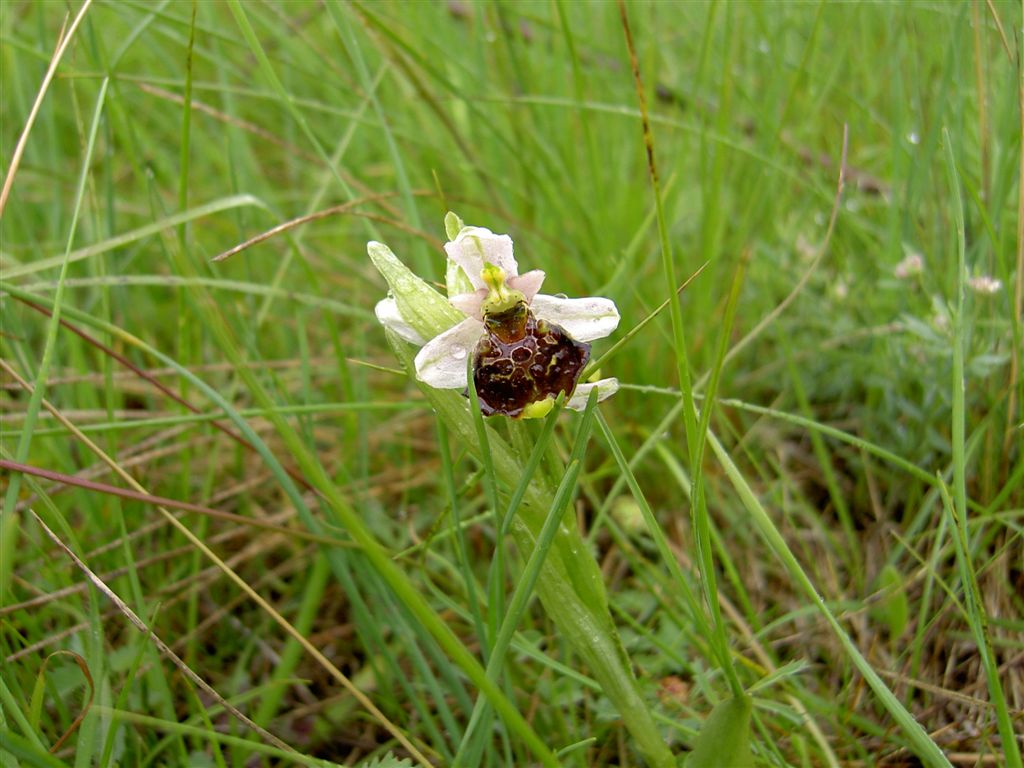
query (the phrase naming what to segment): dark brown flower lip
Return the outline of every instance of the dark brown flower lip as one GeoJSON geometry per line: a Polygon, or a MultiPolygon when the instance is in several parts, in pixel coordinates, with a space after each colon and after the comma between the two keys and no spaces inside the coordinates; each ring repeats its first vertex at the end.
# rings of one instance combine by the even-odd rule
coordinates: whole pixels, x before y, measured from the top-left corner
{"type": "Polygon", "coordinates": [[[473,352],[473,380],[482,413],[486,416],[503,415],[513,418],[521,417],[525,409],[532,404],[557,397],[563,391],[568,398],[575,389],[582,371],[590,357],[590,344],[574,340],[561,326],[537,319],[524,303],[505,312],[485,317],[485,334],[473,352]]]}

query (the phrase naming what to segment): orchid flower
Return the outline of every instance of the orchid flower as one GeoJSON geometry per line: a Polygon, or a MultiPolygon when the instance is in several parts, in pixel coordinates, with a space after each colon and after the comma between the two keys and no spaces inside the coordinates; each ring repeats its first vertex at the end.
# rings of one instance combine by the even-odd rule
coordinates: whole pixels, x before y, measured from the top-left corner
{"type": "MultiPolygon", "coordinates": [[[[444,246],[449,259],[446,277],[450,304],[462,319],[427,342],[393,296],[378,302],[376,314],[381,323],[406,340],[422,346],[414,361],[418,380],[438,389],[466,389],[468,385],[467,359],[471,357],[474,384],[484,415],[502,414],[516,419],[545,416],[560,393],[565,392],[569,408],[582,409],[595,387],[600,401],[617,391],[618,383],[614,377],[576,385],[590,356],[590,341],[608,336],[617,327],[620,317],[613,301],[601,297],[571,299],[538,293],[546,274],[538,269],[519,275],[511,238],[480,227],[464,227],[454,213],[445,218],[451,240],[444,246]]],[[[383,245],[370,243],[371,256],[383,245]]]]}
{"type": "MultiPolygon", "coordinates": [[[[480,415],[502,414],[514,419],[543,417],[564,397],[569,407],[582,408],[617,391],[616,379],[579,383],[590,356],[589,342],[610,335],[618,325],[619,315],[614,303],[607,298],[569,298],[539,294],[545,273],[538,271],[519,272],[510,237],[476,227],[466,227],[454,213],[445,216],[447,265],[445,276],[447,296],[416,274],[381,242],[368,243],[368,256],[389,286],[389,296],[378,303],[375,311],[398,358],[419,380],[425,399],[436,412],[440,438],[451,433],[487,468],[495,483],[522,496],[513,513],[497,519],[495,553],[503,552],[505,531],[511,533],[522,556],[539,569],[534,587],[545,609],[613,702],[650,766],[670,768],[676,763],[649,711],[609,611],[601,570],[584,540],[571,510],[565,509],[573,492],[566,483],[578,462],[571,461],[557,492],[550,481],[558,474],[558,459],[553,459],[552,474],[537,471],[524,483],[532,465],[531,431],[511,422],[498,431],[481,422],[480,415]],[[473,412],[456,392],[469,388],[479,402],[479,412],[473,412]]],[[[578,459],[587,443],[592,420],[581,419],[572,454],[578,459]]],[[[476,723],[482,705],[476,706],[469,722],[476,723]]],[[[439,450],[449,452],[448,439],[440,439],[439,450]]],[[[505,573],[496,555],[495,573],[505,573]]],[[[501,659],[503,650],[495,646],[493,658],[501,659]]]]}

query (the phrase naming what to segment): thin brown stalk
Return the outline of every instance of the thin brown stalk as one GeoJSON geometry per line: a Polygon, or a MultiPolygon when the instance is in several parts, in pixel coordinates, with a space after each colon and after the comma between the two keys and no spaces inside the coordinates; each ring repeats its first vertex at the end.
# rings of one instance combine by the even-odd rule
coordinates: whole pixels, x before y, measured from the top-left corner
{"type": "MultiPolygon", "coordinates": [[[[392,218],[376,214],[361,212],[354,209],[359,206],[393,197],[398,193],[381,193],[327,208],[313,213],[288,220],[213,257],[211,262],[219,262],[264,241],[302,225],[328,217],[346,213],[360,217],[392,225],[396,228],[407,232],[431,244],[436,244],[436,238],[432,235],[412,227],[392,218]]],[[[420,196],[433,196],[433,192],[415,189],[412,194],[420,196]]]]}
{"type": "MultiPolygon", "coordinates": [[[[274,524],[258,519],[219,510],[193,503],[145,493],[93,481],[67,474],[0,458],[0,468],[41,478],[60,484],[106,494],[129,500],[192,512],[240,525],[259,528],[279,533],[288,536],[336,547],[348,548],[356,546],[353,542],[315,534],[274,524]]],[[[0,360],[0,365],[7,369],[7,364],[0,360]]]]}
{"type": "MultiPolygon", "coordinates": [[[[200,450],[215,439],[211,436],[205,436],[183,443],[167,443],[160,445],[159,439],[148,439],[128,450],[119,457],[119,465],[126,470],[148,466],[162,459],[173,456],[185,448],[200,450]],[[153,443],[160,446],[153,449],[153,443]]],[[[94,479],[111,472],[109,466],[99,461],[79,470],[76,476],[88,479],[94,479]]],[[[28,495],[17,503],[15,509],[20,512],[36,501],[35,495],[28,495]]],[[[168,441],[182,431],[178,428],[153,435],[154,438],[163,438],[168,441]]],[[[55,495],[68,487],[61,485],[52,487],[48,490],[55,495]]]]}
{"type": "Polygon", "coordinates": [[[237,709],[196,673],[179,657],[170,648],[124,601],[121,597],[100,578],[52,531],[35,511],[30,509],[29,512],[46,535],[74,564],[99,591],[104,594],[135,627],[149,638],[168,659],[191,681],[233,716],[273,745],[288,752],[295,752],[290,746],[253,721],[237,709]]]}
{"type": "Polygon", "coordinates": [[[986,5],[995,24],[1005,52],[1009,60],[1013,63],[1014,56],[1001,21],[994,5],[993,0],[986,0],[986,5]]]}
{"type": "MultiPolygon", "coordinates": [[[[90,621],[84,621],[72,625],[57,632],[53,632],[45,636],[41,640],[24,647],[4,658],[4,664],[11,664],[25,658],[35,655],[45,649],[79,633],[88,630],[90,626],[90,621]]],[[[99,618],[102,624],[114,618],[119,614],[115,608],[99,614],[99,618]]]]}
{"type": "Polygon", "coordinates": [[[66,16],[62,25],[57,45],[35,99],[24,127],[20,135],[10,162],[9,169],[0,192],[0,217],[2,215],[8,200],[31,131],[46,94],[62,58],[86,12],[91,4],[92,0],[85,0],[68,29],[66,16]]]}
{"type": "MultiPolygon", "coordinates": [[[[291,154],[313,163],[320,163],[319,156],[283,140],[268,130],[254,123],[233,116],[220,111],[209,105],[194,99],[188,103],[194,111],[203,113],[217,120],[247,132],[279,147],[291,154]]],[[[185,105],[185,100],[183,96],[145,82],[137,82],[136,86],[141,90],[146,93],[179,105],[185,105]]]]}

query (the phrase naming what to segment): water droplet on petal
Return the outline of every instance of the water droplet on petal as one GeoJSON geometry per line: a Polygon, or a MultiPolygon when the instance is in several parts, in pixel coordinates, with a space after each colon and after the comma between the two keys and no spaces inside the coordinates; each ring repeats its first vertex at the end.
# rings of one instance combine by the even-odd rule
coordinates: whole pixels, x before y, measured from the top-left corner
{"type": "Polygon", "coordinates": [[[461,360],[466,358],[467,352],[465,348],[459,347],[454,349],[452,353],[452,357],[457,360],[461,360]]]}

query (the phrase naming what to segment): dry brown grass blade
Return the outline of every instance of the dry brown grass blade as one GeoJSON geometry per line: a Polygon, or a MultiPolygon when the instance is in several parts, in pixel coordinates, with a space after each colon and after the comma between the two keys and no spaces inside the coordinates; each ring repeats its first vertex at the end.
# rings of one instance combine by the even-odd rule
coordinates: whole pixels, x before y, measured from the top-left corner
{"type": "Polygon", "coordinates": [[[86,12],[91,4],[92,0],[85,0],[75,17],[69,29],[66,27],[67,17],[62,26],[57,45],[30,112],[28,118],[16,145],[0,194],[0,217],[2,215],[8,200],[31,131],[46,94],[62,58],[86,12]]]}
{"type": "Polygon", "coordinates": [[[993,0],[986,0],[986,5],[995,24],[1005,53],[1010,61],[1013,62],[1014,56],[999,16],[994,5],[993,0]]]}
{"type": "MultiPolygon", "coordinates": [[[[337,547],[353,548],[358,547],[353,542],[315,534],[299,529],[288,528],[261,520],[231,513],[192,503],[135,491],[66,474],[0,458],[0,468],[27,474],[62,484],[153,505],[160,505],[185,511],[194,512],[240,525],[259,528],[279,533],[288,536],[337,547]]],[[[0,366],[8,370],[7,364],[0,360],[0,366]]],[[[4,609],[0,607],[0,616],[4,609]]]]}
{"type": "MultiPolygon", "coordinates": [[[[84,582],[77,582],[61,588],[47,592],[42,592],[34,597],[19,602],[0,606],[0,618],[21,611],[31,610],[85,591],[88,585],[84,582]]],[[[122,566],[99,575],[107,583],[132,571],[140,571],[150,566],[169,561],[188,555],[192,552],[191,547],[182,546],[166,550],[154,555],[134,561],[133,566],[122,566]]],[[[212,538],[215,540],[222,541],[239,536],[239,530],[229,530],[212,538]]],[[[25,654],[25,648],[6,657],[6,661],[10,662],[25,654]]],[[[87,559],[91,557],[87,552],[82,559],[87,559]]],[[[87,624],[80,625],[83,629],[87,624]]]]}
{"type": "Polygon", "coordinates": [[[89,690],[88,698],[81,710],[62,736],[50,747],[49,752],[55,754],[82,723],[93,703],[95,692],[95,685],[86,661],[81,655],[69,650],[57,650],[48,655],[44,660],[38,675],[43,675],[51,660],[57,656],[67,656],[73,659],[85,677],[89,690]]]}
{"type": "MultiPolygon", "coordinates": [[[[381,193],[334,206],[288,220],[225,251],[211,258],[211,262],[220,262],[253,246],[299,226],[336,215],[349,214],[376,221],[386,223],[415,236],[434,246],[439,247],[434,236],[405,224],[399,220],[389,217],[355,210],[358,206],[370,203],[383,201],[394,197],[399,193],[381,193]]],[[[425,197],[434,196],[434,192],[426,190],[413,190],[412,195],[425,197]]]]}
{"type": "MultiPolygon", "coordinates": [[[[321,158],[317,155],[282,139],[270,131],[254,123],[232,116],[196,99],[191,99],[189,105],[192,110],[205,114],[220,122],[240,129],[283,149],[288,153],[312,163],[319,163],[321,158]]],[[[145,82],[137,82],[136,86],[145,93],[178,105],[185,106],[185,100],[183,96],[145,82]]]]}
{"type": "MultiPolygon", "coordinates": [[[[215,571],[219,574],[215,566],[174,582],[162,583],[156,595],[167,595],[158,601],[162,611],[188,598],[189,587],[202,589],[202,585],[213,583],[209,577],[215,571]]],[[[83,580],[51,592],[47,592],[17,604],[3,606],[0,610],[0,616],[23,610],[30,610],[84,591],[91,585],[83,580]]],[[[123,566],[99,575],[107,584],[132,570],[140,570],[155,564],[189,555],[194,550],[189,546],[181,546],[161,552],[157,555],[135,560],[131,566],[123,566]]],[[[13,663],[20,659],[37,653],[52,645],[89,628],[88,621],[71,625],[9,655],[4,659],[5,663],[13,663]]],[[[241,536],[242,530],[232,528],[213,535],[209,540],[211,544],[225,544],[241,536]]],[[[260,590],[280,569],[275,569],[268,572],[253,585],[260,590]]],[[[103,623],[118,614],[115,608],[100,614],[103,623]]],[[[248,596],[240,594],[232,600],[232,605],[241,604],[248,596]]],[[[233,565],[244,560],[244,556],[237,554],[228,563],[233,565]]],[[[82,559],[88,561],[93,555],[87,552],[82,559]]],[[[172,648],[182,643],[182,638],[177,638],[172,648]]],[[[283,512],[274,517],[281,517],[289,513],[283,512]]]]}

